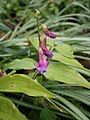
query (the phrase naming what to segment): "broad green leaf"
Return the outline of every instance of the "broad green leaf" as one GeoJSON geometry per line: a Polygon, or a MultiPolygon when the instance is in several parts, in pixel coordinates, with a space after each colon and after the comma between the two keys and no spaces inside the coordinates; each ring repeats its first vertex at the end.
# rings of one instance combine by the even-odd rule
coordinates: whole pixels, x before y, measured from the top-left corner
{"type": "Polygon", "coordinates": [[[20,75],[16,74],[12,76],[8,75],[4,76],[5,77],[0,78],[0,91],[7,92],[21,92],[26,94],[30,96],[41,96],[49,98],[52,98],[56,96],[54,95],[38,83],[36,82],[32,79],[26,75],[18,74],[20,75]]]}
{"type": "Polygon", "coordinates": [[[25,58],[21,59],[16,59],[11,62],[12,63],[6,64],[5,63],[4,68],[5,70],[10,69],[18,70],[23,69],[31,69],[35,68],[35,65],[33,65],[37,62],[33,59],[29,58],[25,58]]]}
{"type": "Polygon", "coordinates": [[[85,72],[85,74],[86,74],[90,76],[90,72],[87,69],[83,67],[83,65],[80,64],[78,61],[74,59],[73,58],[71,59],[71,58],[68,58],[61,55],[60,53],[54,53],[54,55],[53,58],[51,59],[59,61],[67,65],[72,66],[72,67],[79,68],[77,69],[79,72],[80,70],[78,70],[78,69],[84,70],[80,72],[83,72],[84,73],[85,72]],[[84,71],[84,72],[83,71],[84,71]]]}
{"type": "MultiPolygon", "coordinates": [[[[52,47],[50,48],[54,48],[55,39],[49,38],[47,40],[47,45],[49,45],[49,48],[52,47]]],[[[47,47],[48,47],[48,46],[47,46],[47,47]]]]}
{"type": "Polygon", "coordinates": [[[45,74],[46,78],[48,78],[50,80],[54,81],[58,81],[71,84],[78,84],[85,87],[90,89],[90,83],[78,73],[78,72],[71,68],[59,62],[52,62],[49,66],[47,72],[45,74]]]}
{"type": "Polygon", "coordinates": [[[45,109],[41,111],[40,116],[40,120],[56,120],[56,117],[54,113],[50,110],[46,108],[45,109]]]}
{"type": "Polygon", "coordinates": [[[27,120],[25,116],[19,112],[19,111],[11,101],[7,98],[0,96],[0,120],[27,120]]]}
{"type": "Polygon", "coordinates": [[[68,58],[63,56],[59,53],[54,53],[53,60],[56,60],[68,65],[74,66],[82,69],[85,69],[77,60],[68,58]]]}
{"type": "Polygon", "coordinates": [[[72,47],[69,45],[63,43],[61,44],[60,45],[55,47],[56,50],[61,54],[66,57],[70,58],[74,58],[73,51],[72,47]]]}
{"type": "Polygon", "coordinates": [[[34,47],[38,50],[39,46],[39,42],[38,39],[32,38],[30,38],[30,41],[34,47]]]}
{"type": "MultiPolygon", "coordinates": [[[[30,41],[32,44],[38,50],[39,47],[39,40],[38,39],[32,38],[31,36],[30,41]]],[[[51,47],[53,48],[54,45],[54,40],[50,38],[47,39],[47,45],[49,45],[49,49],[51,47]]],[[[48,47],[48,46],[47,47],[48,47]]]]}

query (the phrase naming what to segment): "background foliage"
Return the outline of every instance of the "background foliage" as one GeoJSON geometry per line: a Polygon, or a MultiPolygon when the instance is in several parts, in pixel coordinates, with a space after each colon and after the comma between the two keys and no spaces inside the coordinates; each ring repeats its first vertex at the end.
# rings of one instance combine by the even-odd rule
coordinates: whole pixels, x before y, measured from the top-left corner
{"type": "Polygon", "coordinates": [[[68,120],[89,120],[90,118],[89,110],[90,102],[90,58],[90,0],[47,0],[49,1],[41,0],[10,0],[12,1],[6,0],[0,0],[0,70],[0,75],[6,75],[0,78],[0,119],[5,120],[15,120],[17,117],[17,120],[57,120],[55,119],[63,120],[67,119],[68,120]],[[37,51],[38,47],[37,34],[37,30],[35,16],[35,9],[39,10],[41,15],[39,21],[47,25],[49,29],[56,33],[57,37],[55,40],[48,38],[48,42],[47,45],[49,49],[53,51],[54,57],[49,61],[51,62],[49,66],[48,71],[43,75],[38,75],[34,81],[33,77],[35,73],[35,68],[34,64],[38,62],[38,55],[37,51]],[[9,109],[11,111],[8,113],[9,109]]]}

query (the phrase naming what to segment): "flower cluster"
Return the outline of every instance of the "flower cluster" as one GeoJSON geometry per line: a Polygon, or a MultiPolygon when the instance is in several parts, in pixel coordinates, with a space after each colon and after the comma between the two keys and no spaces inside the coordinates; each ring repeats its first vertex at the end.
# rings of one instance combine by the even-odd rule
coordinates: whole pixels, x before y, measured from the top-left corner
{"type": "Polygon", "coordinates": [[[44,54],[42,49],[40,47],[38,51],[39,55],[39,62],[40,63],[36,64],[35,65],[37,69],[38,70],[39,70],[42,75],[45,71],[46,73],[47,68],[49,64],[49,62],[47,62],[44,54]]]}
{"type": "Polygon", "coordinates": [[[46,61],[46,55],[49,59],[50,58],[53,56],[53,53],[48,50],[46,46],[47,38],[46,36],[48,36],[52,38],[56,38],[56,35],[50,31],[49,31],[45,25],[42,25],[44,33],[43,36],[42,40],[40,42],[39,51],[38,49],[39,57],[39,63],[37,64],[35,64],[37,70],[39,70],[41,74],[42,74],[47,71],[47,66],[48,68],[49,63],[50,62],[46,61]]]}
{"type": "Polygon", "coordinates": [[[45,33],[43,36],[43,40],[42,38],[40,46],[43,51],[43,52],[45,55],[46,56],[49,58],[51,58],[53,56],[52,52],[49,51],[46,46],[47,39],[45,33]]]}

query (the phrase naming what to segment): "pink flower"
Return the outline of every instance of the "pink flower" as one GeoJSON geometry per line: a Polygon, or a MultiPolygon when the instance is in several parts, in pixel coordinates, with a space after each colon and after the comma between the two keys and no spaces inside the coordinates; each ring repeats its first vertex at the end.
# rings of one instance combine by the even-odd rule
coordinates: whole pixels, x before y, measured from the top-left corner
{"type": "Polygon", "coordinates": [[[44,54],[42,49],[40,47],[38,51],[39,53],[39,63],[37,64],[35,64],[37,70],[39,70],[41,74],[42,74],[47,71],[47,68],[49,64],[49,62],[47,62],[44,54]]]}
{"type": "Polygon", "coordinates": [[[48,50],[46,46],[47,38],[46,40],[46,35],[44,33],[43,38],[41,42],[41,45],[40,45],[42,49],[44,54],[49,58],[51,58],[53,55],[53,53],[48,50]]]}

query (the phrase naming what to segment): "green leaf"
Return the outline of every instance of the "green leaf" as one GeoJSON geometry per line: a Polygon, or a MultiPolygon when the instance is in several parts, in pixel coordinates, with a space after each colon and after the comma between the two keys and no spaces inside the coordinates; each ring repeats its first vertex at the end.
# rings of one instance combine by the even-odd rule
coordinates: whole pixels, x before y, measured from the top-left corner
{"type": "Polygon", "coordinates": [[[77,60],[68,58],[63,56],[62,55],[58,53],[54,53],[53,59],[61,62],[68,65],[74,66],[79,68],[84,69],[84,68],[77,60]]]}
{"type": "MultiPolygon", "coordinates": [[[[37,51],[39,47],[39,40],[32,37],[31,36],[30,41],[32,44],[36,49],[37,51]]],[[[47,43],[47,45],[50,45],[46,47],[48,47],[49,50],[51,46],[52,49],[54,46],[54,40],[50,38],[48,38],[47,43]]]]}
{"type": "Polygon", "coordinates": [[[80,117],[81,119],[78,120],[89,120],[89,118],[87,118],[87,115],[86,117],[80,109],[77,108],[79,107],[77,107],[66,99],[60,96],[58,96],[58,100],[61,102],[73,111],[73,113],[74,113],[80,117]]]}
{"type": "Polygon", "coordinates": [[[60,53],[54,53],[54,55],[52,59],[55,60],[59,61],[65,64],[75,68],[79,68],[77,70],[80,71],[81,70],[81,74],[83,72],[85,74],[90,76],[90,72],[85,68],[82,66],[84,65],[82,65],[76,60],[72,58],[73,59],[62,56],[60,53]],[[80,69],[80,70],[79,70],[79,69],[80,69]]]}
{"type": "Polygon", "coordinates": [[[7,26],[4,24],[0,22],[0,30],[6,32],[11,31],[11,29],[7,26]]]}
{"type": "Polygon", "coordinates": [[[39,46],[38,48],[39,44],[39,43],[38,39],[32,38],[30,38],[30,41],[34,47],[38,50],[39,46]]]}
{"type": "MultiPolygon", "coordinates": [[[[54,47],[55,39],[49,38],[47,40],[47,45],[49,45],[49,48],[51,47],[53,50],[54,47]]],[[[47,46],[47,47],[48,47],[48,46],[47,46]]]]}
{"type": "Polygon", "coordinates": [[[63,43],[61,44],[60,45],[55,47],[56,50],[62,55],[69,58],[74,58],[73,51],[72,47],[69,45],[63,43]]]}
{"type": "Polygon", "coordinates": [[[49,66],[47,72],[44,74],[46,77],[47,78],[50,80],[54,81],[58,81],[71,84],[78,84],[85,87],[90,89],[90,83],[84,78],[75,70],[59,62],[52,62],[49,66]]]}
{"type": "Polygon", "coordinates": [[[56,117],[54,113],[50,110],[46,108],[45,109],[41,111],[40,116],[40,120],[56,120],[56,117]]]}
{"type": "Polygon", "coordinates": [[[37,62],[33,59],[29,58],[25,58],[21,59],[16,59],[11,62],[12,63],[6,64],[5,63],[4,68],[5,70],[10,69],[18,70],[23,69],[31,69],[35,68],[35,65],[33,65],[37,62]]]}
{"type": "Polygon", "coordinates": [[[25,116],[19,112],[19,111],[11,101],[7,98],[0,96],[0,120],[27,120],[25,116]]]}
{"type": "Polygon", "coordinates": [[[7,92],[19,92],[24,93],[30,96],[42,96],[48,98],[52,98],[56,96],[50,92],[38,83],[36,82],[32,79],[26,75],[18,74],[20,75],[16,74],[12,76],[8,75],[4,76],[5,77],[0,78],[0,91],[7,92]]]}
{"type": "MultiPolygon", "coordinates": [[[[60,94],[71,97],[80,101],[80,102],[84,102],[82,103],[89,105],[90,107],[90,96],[85,94],[86,93],[83,94],[78,92],[74,90],[69,89],[71,90],[63,90],[59,89],[61,90],[54,90],[52,91],[58,94],[60,94]]],[[[89,91],[90,93],[90,90],[89,91]]]]}
{"type": "Polygon", "coordinates": [[[24,39],[9,39],[5,41],[0,42],[0,47],[6,47],[4,48],[9,47],[15,45],[17,45],[19,43],[26,42],[27,39],[23,38],[24,39]]]}
{"type": "MultiPolygon", "coordinates": [[[[55,104],[61,107],[67,112],[69,113],[68,116],[70,117],[74,116],[76,119],[77,120],[83,120],[81,118],[70,109],[66,106],[68,105],[63,105],[61,102],[60,100],[60,102],[55,100],[52,100],[55,104]]],[[[68,118],[67,116],[66,118],[68,118]]],[[[64,102],[63,101],[63,103],[64,103],[64,102]]]]}

